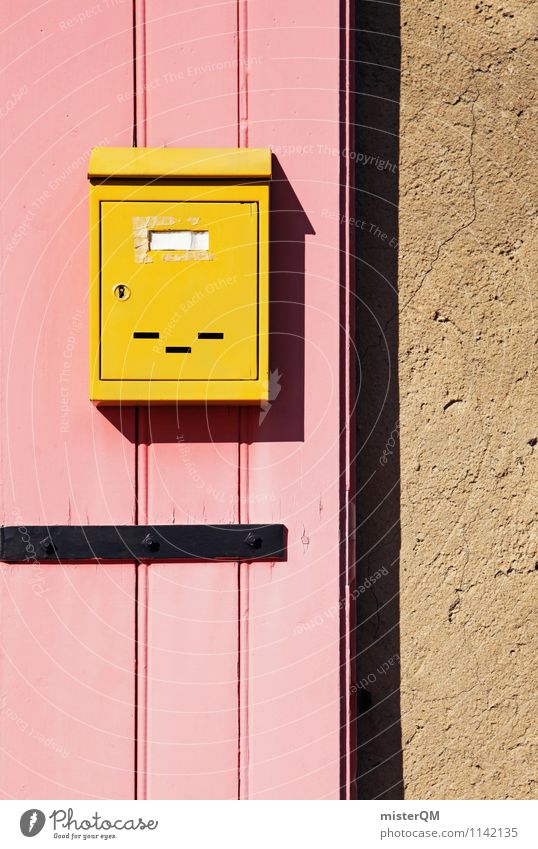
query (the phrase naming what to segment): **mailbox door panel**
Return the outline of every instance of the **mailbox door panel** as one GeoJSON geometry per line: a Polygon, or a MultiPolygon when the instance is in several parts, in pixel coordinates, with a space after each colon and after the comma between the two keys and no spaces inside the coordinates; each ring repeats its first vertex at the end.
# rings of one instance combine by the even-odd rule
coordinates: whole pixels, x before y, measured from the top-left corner
{"type": "Polygon", "coordinates": [[[258,279],[257,254],[258,213],[256,203],[212,202],[126,202],[101,202],[101,378],[128,380],[251,380],[257,378],[258,279]]]}

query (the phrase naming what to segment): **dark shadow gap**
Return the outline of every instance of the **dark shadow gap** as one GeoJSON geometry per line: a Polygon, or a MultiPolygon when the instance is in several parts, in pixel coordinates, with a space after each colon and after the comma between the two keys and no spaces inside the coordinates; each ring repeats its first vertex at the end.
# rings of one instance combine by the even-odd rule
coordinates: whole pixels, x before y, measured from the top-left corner
{"type": "Polygon", "coordinates": [[[400,74],[400,2],[387,3],[359,0],[356,8],[355,75],[355,195],[357,278],[358,407],[357,412],[357,564],[356,657],[354,690],[357,698],[356,757],[356,794],[359,799],[403,799],[403,783],[400,693],[399,563],[400,541],[400,474],[398,358],[398,237],[400,74]]]}

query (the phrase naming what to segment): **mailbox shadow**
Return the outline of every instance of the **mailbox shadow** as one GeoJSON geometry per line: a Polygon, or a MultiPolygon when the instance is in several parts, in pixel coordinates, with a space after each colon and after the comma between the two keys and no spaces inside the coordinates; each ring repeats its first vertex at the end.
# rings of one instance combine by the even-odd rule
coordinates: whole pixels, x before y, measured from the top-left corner
{"type": "Polygon", "coordinates": [[[273,154],[272,163],[270,233],[270,373],[269,402],[250,419],[249,442],[304,441],[305,373],[305,236],[315,232],[277,157],[273,154]]]}
{"type": "Polygon", "coordinates": [[[356,731],[357,758],[356,795],[361,799],[403,799],[403,778],[400,691],[400,607],[399,602],[400,506],[399,395],[398,364],[398,248],[400,64],[400,2],[385,4],[359,0],[355,52],[356,63],[355,136],[356,140],[357,296],[357,329],[359,357],[357,491],[357,561],[356,583],[358,587],[355,686],[358,704],[356,731]]]}
{"type": "MultiPolygon", "coordinates": [[[[273,154],[273,174],[270,187],[270,295],[269,320],[270,324],[269,359],[270,373],[269,402],[250,407],[202,405],[194,406],[171,405],[167,406],[150,405],[146,407],[148,423],[147,439],[153,443],[174,443],[179,440],[194,443],[243,441],[248,443],[304,440],[305,328],[305,236],[315,232],[278,159],[273,154]]],[[[120,415],[117,408],[101,407],[100,411],[131,441],[137,441],[128,415],[120,415]]]]}

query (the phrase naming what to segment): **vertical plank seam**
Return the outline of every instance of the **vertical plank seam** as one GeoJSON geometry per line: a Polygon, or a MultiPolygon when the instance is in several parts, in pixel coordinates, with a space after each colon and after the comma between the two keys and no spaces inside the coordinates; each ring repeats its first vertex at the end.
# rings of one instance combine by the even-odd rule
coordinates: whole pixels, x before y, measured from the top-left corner
{"type": "Polygon", "coordinates": [[[237,77],[238,99],[238,147],[248,147],[248,99],[249,95],[248,86],[248,0],[237,0],[237,77]]]}
{"type": "MultiPolygon", "coordinates": [[[[133,793],[134,799],[138,799],[138,705],[139,697],[138,674],[138,645],[139,641],[138,628],[138,597],[139,593],[138,586],[138,566],[135,560],[134,567],[134,668],[134,783],[133,793]]],[[[136,90],[137,84],[136,61],[136,1],[132,1],[132,56],[133,66],[132,70],[133,100],[133,107],[132,146],[136,147],[137,139],[136,90]]],[[[134,521],[135,525],[139,524],[138,495],[138,418],[136,407],[134,413],[134,496],[135,500],[134,507],[134,521]]]]}
{"type": "Polygon", "coordinates": [[[134,77],[134,114],[133,147],[146,146],[147,142],[147,100],[146,71],[146,7],[145,0],[133,0],[133,45],[134,63],[133,67],[134,77]]]}
{"type": "MultiPolygon", "coordinates": [[[[351,748],[352,705],[351,700],[351,634],[352,624],[351,595],[353,580],[353,552],[351,504],[353,475],[352,438],[353,403],[352,391],[353,360],[351,355],[352,291],[350,212],[352,182],[351,157],[341,157],[341,171],[340,176],[342,221],[340,236],[341,290],[341,387],[341,420],[340,424],[341,442],[340,450],[341,464],[340,474],[341,478],[340,539],[341,552],[340,567],[340,581],[343,603],[340,627],[341,647],[341,781],[340,796],[348,801],[351,797],[351,748]]],[[[351,150],[351,10],[349,0],[342,0],[340,10],[341,35],[340,40],[341,57],[340,62],[340,139],[343,150],[351,150]]]]}
{"type": "MultiPolygon", "coordinates": [[[[249,563],[238,563],[238,799],[249,798],[249,645],[249,563]]],[[[237,107],[238,147],[248,147],[248,0],[237,0],[237,107]]],[[[248,489],[249,491],[248,409],[239,407],[238,412],[238,518],[240,523],[249,521],[248,489]]]]}
{"type": "MultiPolygon", "coordinates": [[[[148,633],[148,575],[149,565],[136,562],[135,600],[135,799],[147,799],[147,794],[148,716],[147,705],[148,633]]],[[[146,146],[147,142],[146,61],[146,19],[145,0],[133,0],[133,147],[146,146]]],[[[136,425],[135,448],[136,465],[135,498],[136,524],[148,524],[148,494],[149,408],[138,406],[135,410],[136,425]]]]}
{"type": "MultiPolygon", "coordinates": [[[[355,768],[356,760],[356,697],[353,693],[353,685],[354,644],[356,628],[356,608],[353,600],[355,591],[356,537],[355,501],[356,483],[356,356],[356,334],[355,307],[357,295],[356,286],[356,230],[349,224],[347,228],[348,252],[348,261],[346,265],[348,274],[347,298],[348,310],[348,336],[347,345],[348,361],[347,438],[348,456],[347,525],[348,547],[347,569],[349,593],[348,604],[347,631],[349,639],[347,661],[348,667],[347,688],[348,706],[348,799],[356,798],[355,768]]],[[[347,0],[347,110],[348,144],[350,149],[356,149],[355,126],[355,103],[354,98],[355,82],[355,22],[357,13],[354,5],[347,0]]],[[[347,192],[350,216],[353,216],[353,206],[355,202],[355,169],[349,161],[348,166],[348,188],[347,192]]]]}

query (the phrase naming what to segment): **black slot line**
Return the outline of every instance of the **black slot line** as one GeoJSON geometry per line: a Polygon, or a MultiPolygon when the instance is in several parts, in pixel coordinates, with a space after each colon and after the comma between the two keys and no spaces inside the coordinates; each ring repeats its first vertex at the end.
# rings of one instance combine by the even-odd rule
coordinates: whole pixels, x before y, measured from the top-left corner
{"type": "Polygon", "coordinates": [[[160,334],[157,332],[133,332],[133,338],[138,339],[158,339],[160,334]]]}
{"type": "Polygon", "coordinates": [[[191,353],[191,347],[181,346],[166,346],[165,351],[167,353],[191,353]]]}
{"type": "Polygon", "coordinates": [[[224,339],[224,332],[198,332],[198,339],[224,339]]]}

